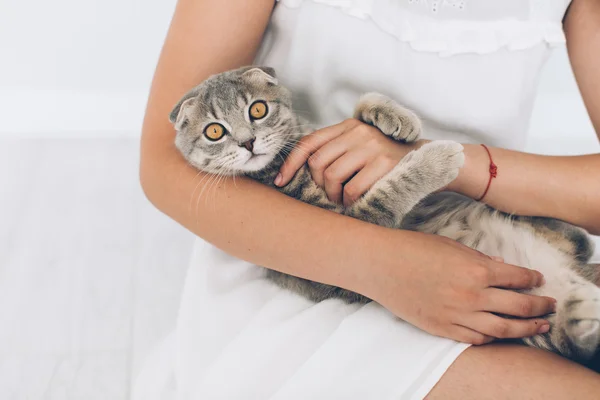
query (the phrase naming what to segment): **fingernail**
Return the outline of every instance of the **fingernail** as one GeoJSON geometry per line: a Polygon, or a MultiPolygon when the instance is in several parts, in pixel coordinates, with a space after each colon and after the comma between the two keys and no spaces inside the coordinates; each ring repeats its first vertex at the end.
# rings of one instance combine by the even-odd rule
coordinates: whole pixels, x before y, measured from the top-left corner
{"type": "Polygon", "coordinates": [[[552,310],[555,312],[557,308],[557,303],[556,299],[552,299],[552,310]]]}
{"type": "Polygon", "coordinates": [[[275,179],[274,183],[276,186],[280,186],[282,182],[282,177],[281,173],[278,173],[278,174],[275,179]]]}
{"type": "Polygon", "coordinates": [[[539,287],[543,286],[546,282],[546,281],[544,276],[540,274],[540,278],[541,277],[538,282],[538,287],[539,287]]]}
{"type": "Polygon", "coordinates": [[[544,324],[540,326],[538,330],[538,333],[543,334],[548,332],[550,328],[549,324],[544,324]]]}

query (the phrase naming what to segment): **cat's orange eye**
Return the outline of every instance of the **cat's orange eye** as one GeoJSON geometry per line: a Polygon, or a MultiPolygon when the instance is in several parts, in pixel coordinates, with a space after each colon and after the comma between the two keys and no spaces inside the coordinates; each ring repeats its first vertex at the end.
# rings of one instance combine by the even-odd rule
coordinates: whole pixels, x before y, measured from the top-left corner
{"type": "Polygon", "coordinates": [[[268,108],[266,102],[260,100],[255,102],[250,106],[249,113],[251,120],[257,120],[261,119],[265,117],[268,111],[268,108]]]}
{"type": "Polygon", "coordinates": [[[212,123],[205,128],[204,134],[208,139],[212,141],[216,141],[220,139],[225,135],[226,131],[224,127],[221,124],[217,123],[212,123]]]}

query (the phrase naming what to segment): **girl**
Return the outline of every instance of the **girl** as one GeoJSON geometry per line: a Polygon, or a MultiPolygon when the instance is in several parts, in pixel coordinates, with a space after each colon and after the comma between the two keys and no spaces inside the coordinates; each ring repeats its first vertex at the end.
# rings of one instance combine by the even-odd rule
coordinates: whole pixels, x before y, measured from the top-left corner
{"type": "Polygon", "coordinates": [[[489,182],[489,156],[477,143],[487,143],[500,172],[482,200],[495,208],[514,213],[558,218],[600,234],[600,156],[548,157],[522,153],[538,75],[551,46],[566,39],[574,72],[596,131],[600,133],[600,3],[594,0],[508,0],[487,2],[448,0],[283,0],[274,7],[273,0],[179,0],[156,71],[143,128],[140,174],[144,191],[155,206],[212,245],[198,249],[186,283],[178,329],[178,389],[184,398],[311,398],[546,399],[594,399],[600,391],[600,377],[592,371],[547,352],[515,345],[485,344],[497,338],[526,337],[549,328],[542,316],[553,311],[554,300],[507,291],[541,284],[543,277],[534,271],[502,263],[442,237],[382,228],[303,204],[250,180],[223,180],[200,200],[201,187],[211,180],[188,166],[173,145],[174,132],[166,117],[181,95],[210,75],[254,62],[275,67],[282,83],[294,92],[296,106],[325,128],[306,138],[303,152],[292,153],[276,183],[283,185],[307,159],[314,178],[326,189],[330,199],[351,204],[411,149],[386,139],[376,129],[347,118],[360,93],[375,91],[388,95],[424,118],[424,135],[429,139],[447,138],[464,142],[467,163],[449,189],[479,199],[489,182]],[[268,285],[254,264],[359,292],[383,305],[352,306],[333,302],[314,304],[268,285]],[[523,319],[500,319],[494,313],[517,316],[523,319]]]}

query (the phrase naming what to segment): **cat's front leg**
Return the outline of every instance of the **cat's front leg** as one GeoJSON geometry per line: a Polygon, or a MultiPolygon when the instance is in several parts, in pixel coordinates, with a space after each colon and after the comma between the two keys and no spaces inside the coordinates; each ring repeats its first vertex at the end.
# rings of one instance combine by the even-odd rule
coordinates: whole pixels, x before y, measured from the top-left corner
{"type": "Polygon", "coordinates": [[[458,176],[459,170],[464,164],[463,145],[452,141],[433,141],[410,153],[406,156],[386,175],[377,182],[373,186],[367,193],[346,210],[344,214],[369,222],[384,226],[396,228],[400,226],[403,218],[417,203],[430,194],[444,188],[458,176]]]}
{"type": "Polygon", "coordinates": [[[420,138],[422,127],[421,121],[417,115],[408,109],[400,105],[386,96],[376,93],[367,93],[362,96],[355,108],[354,118],[376,127],[384,134],[400,142],[407,143],[414,142],[420,138]]]}

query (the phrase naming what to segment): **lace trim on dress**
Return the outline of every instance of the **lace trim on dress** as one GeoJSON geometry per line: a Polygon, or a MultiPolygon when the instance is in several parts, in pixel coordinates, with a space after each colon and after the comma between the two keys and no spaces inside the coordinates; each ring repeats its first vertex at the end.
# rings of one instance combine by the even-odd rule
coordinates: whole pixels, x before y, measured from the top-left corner
{"type": "Polygon", "coordinates": [[[565,43],[565,37],[560,20],[551,20],[543,18],[536,18],[528,20],[507,19],[495,21],[438,20],[413,13],[405,8],[399,10],[394,7],[387,7],[391,2],[382,6],[371,0],[277,0],[282,4],[291,8],[298,8],[305,1],[336,7],[349,15],[362,19],[370,19],[382,30],[409,44],[415,51],[438,53],[441,57],[467,53],[488,54],[504,48],[510,50],[522,50],[543,43],[553,46],[565,43]]]}

